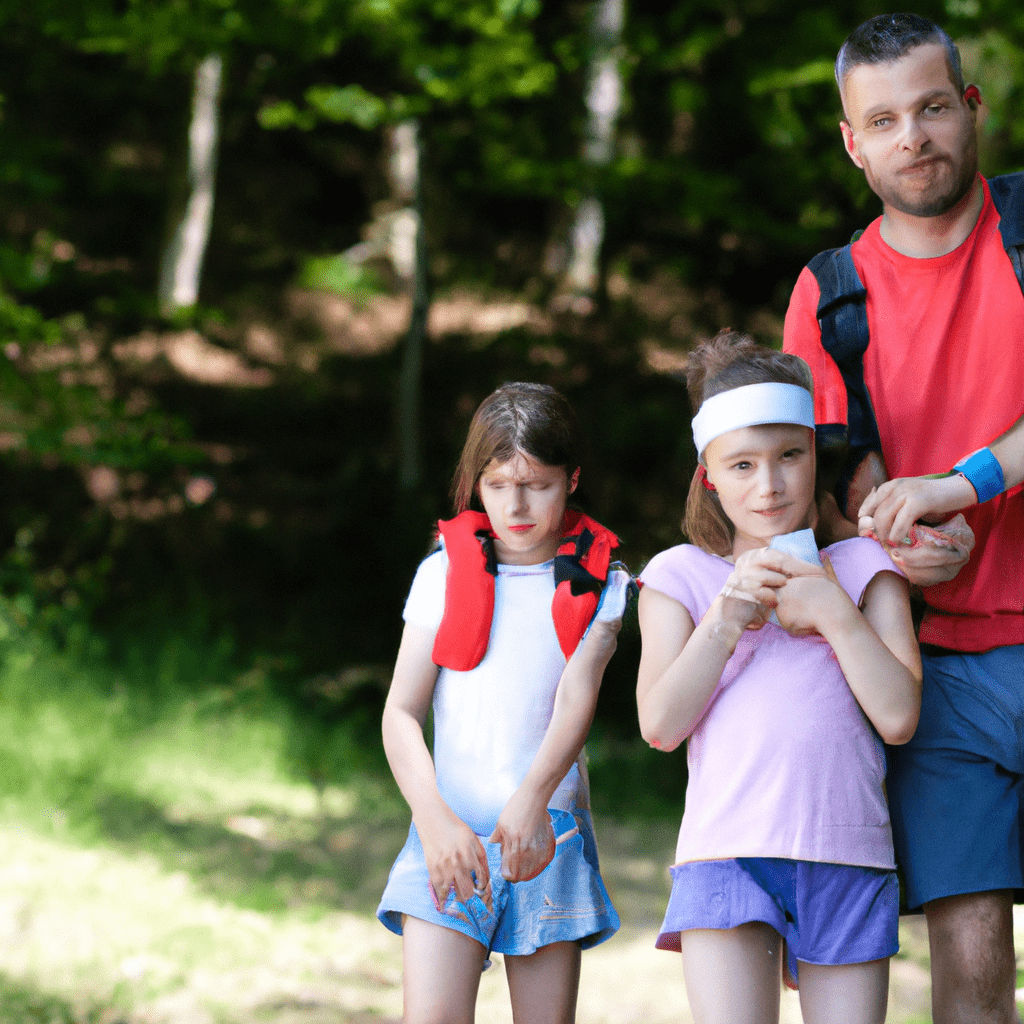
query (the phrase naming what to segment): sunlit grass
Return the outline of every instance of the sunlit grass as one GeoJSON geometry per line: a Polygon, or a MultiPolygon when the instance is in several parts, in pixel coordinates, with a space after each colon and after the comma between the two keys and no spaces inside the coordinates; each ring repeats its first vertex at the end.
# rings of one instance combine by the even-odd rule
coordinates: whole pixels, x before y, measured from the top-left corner
{"type": "MultiPolygon", "coordinates": [[[[93,636],[70,633],[58,644],[26,622],[0,643],[0,1024],[137,1024],[177,1020],[191,1024],[397,1022],[401,1014],[401,943],[374,920],[373,910],[408,823],[408,812],[388,778],[344,765],[374,765],[376,736],[356,714],[354,726],[314,722],[281,697],[266,664],[238,664],[231,645],[186,625],[163,641],[142,635],[115,659],[93,636]]],[[[642,1018],[655,1024],[688,1019],[678,960],[652,948],[664,903],[675,822],[659,815],[646,820],[597,823],[605,876],[624,921],[621,936],[585,955],[580,1024],[617,1024],[642,1018]]],[[[889,1019],[904,1024],[926,1020],[927,945],[920,927],[905,932],[903,954],[894,964],[894,995],[889,1019]]],[[[482,979],[478,1019],[504,1024],[511,1020],[500,957],[482,979]]],[[[607,736],[596,735],[595,756],[605,772],[629,759],[607,736]]],[[[797,1000],[783,1005],[783,1024],[800,1020],[797,1000]]],[[[1024,917],[1019,917],[1017,941],[1024,940],[1024,917]]]]}

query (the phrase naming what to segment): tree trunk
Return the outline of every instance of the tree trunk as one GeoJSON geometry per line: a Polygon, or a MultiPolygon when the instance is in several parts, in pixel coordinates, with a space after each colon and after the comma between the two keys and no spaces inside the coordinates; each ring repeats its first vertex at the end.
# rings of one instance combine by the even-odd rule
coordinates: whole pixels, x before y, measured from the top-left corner
{"type": "Polygon", "coordinates": [[[403,490],[412,490],[419,484],[422,474],[420,430],[420,399],[423,353],[426,344],[429,303],[427,253],[424,230],[422,176],[422,143],[419,124],[415,119],[396,125],[391,134],[391,176],[395,194],[411,202],[393,216],[391,227],[391,259],[396,271],[403,279],[412,297],[412,307],[400,374],[398,400],[399,484],[403,490]]]}
{"type": "Polygon", "coordinates": [[[622,79],[619,66],[624,18],[624,0],[595,0],[590,21],[590,53],[588,73],[586,137],[583,146],[584,182],[583,193],[575,209],[569,237],[567,266],[561,289],[563,303],[579,312],[589,312],[600,281],[600,257],[604,236],[604,209],[599,195],[598,180],[603,169],[611,162],[614,152],[615,126],[622,107],[622,79]]]}
{"type": "Polygon", "coordinates": [[[162,258],[158,291],[159,309],[164,316],[170,316],[178,310],[194,306],[198,298],[203,259],[209,236],[214,200],[219,111],[223,64],[220,54],[211,54],[198,65],[195,74],[192,113],[188,136],[188,194],[182,210],[174,216],[174,226],[162,258]]]}

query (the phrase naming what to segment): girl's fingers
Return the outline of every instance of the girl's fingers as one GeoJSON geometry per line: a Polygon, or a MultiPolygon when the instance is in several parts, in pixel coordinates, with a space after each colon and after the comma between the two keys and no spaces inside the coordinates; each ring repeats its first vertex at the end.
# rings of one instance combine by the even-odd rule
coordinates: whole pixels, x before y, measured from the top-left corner
{"type": "Polygon", "coordinates": [[[840,585],[836,575],[830,559],[828,555],[824,553],[820,553],[820,557],[822,562],[822,566],[828,579],[835,584],[840,585]]]}

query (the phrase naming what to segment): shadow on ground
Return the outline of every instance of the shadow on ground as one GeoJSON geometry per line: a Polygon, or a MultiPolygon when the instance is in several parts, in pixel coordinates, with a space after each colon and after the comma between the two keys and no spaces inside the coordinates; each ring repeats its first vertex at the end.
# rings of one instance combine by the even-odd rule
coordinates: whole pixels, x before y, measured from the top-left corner
{"type": "Polygon", "coordinates": [[[254,805],[224,818],[189,815],[130,794],[108,792],[94,802],[92,810],[101,838],[127,853],[143,853],[156,857],[168,871],[185,870],[201,892],[244,908],[264,912],[305,907],[373,914],[392,862],[403,844],[408,827],[407,817],[387,808],[361,809],[344,818],[326,815],[315,820],[254,805]]]}
{"type": "Polygon", "coordinates": [[[126,1018],[111,1009],[92,1006],[76,1006],[64,999],[31,989],[0,975],[0,1024],[125,1024],[126,1018]]]}

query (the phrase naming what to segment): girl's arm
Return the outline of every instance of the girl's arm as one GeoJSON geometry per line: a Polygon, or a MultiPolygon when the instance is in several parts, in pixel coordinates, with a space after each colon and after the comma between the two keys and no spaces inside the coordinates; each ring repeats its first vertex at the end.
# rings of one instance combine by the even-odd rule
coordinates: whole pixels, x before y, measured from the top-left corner
{"type": "Polygon", "coordinates": [[[727,620],[722,611],[723,599],[720,594],[699,625],[695,627],[690,615],[682,604],[647,585],[641,591],[638,609],[642,640],[642,653],[638,676],[637,699],[641,735],[652,747],[667,751],[673,750],[688,737],[701,717],[744,630],[745,626],[727,620]]]}
{"type": "Polygon", "coordinates": [[[641,592],[639,606],[642,647],[637,696],[641,734],[651,746],[668,751],[675,749],[696,727],[744,630],[761,627],[776,604],[776,592],[792,575],[812,568],[788,555],[767,548],[741,553],[727,583],[697,626],[683,604],[647,585],[641,592]]]}
{"type": "Polygon", "coordinates": [[[547,807],[557,787],[580,755],[591,726],[605,669],[616,647],[621,622],[620,618],[610,622],[595,620],[569,660],[556,690],[552,717],[534,760],[519,786],[508,800],[489,841],[502,843],[502,875],[510,881],[524,881],[536,876],[549,864],[555,853],[555,840],[547,807]]]}
{"type": "Polygon", "coordinates": [[[441,909],[451,887],[455,888],[460,901],[465,902],[473,896],[474,889],[489,890],[489,874],[485,852],[479,839],[445,802],[438,792],[433,762],[424,739],[423,730],[437,678],[438,668],[432,661],[434,631],[406,623],[382,719],[382,732],[385,751],[394,777],[412,812],[412,817],[421,840],[437,907],[441,909]]]}
{"type": "Polygon", "coordinates": [[[868,583],[860,610],[838,583],[824,575],[791,580],[781,591],[777,613],[780,623],[791,632],[816,631],[831,645],[849,685],[862,709],[886,744],[903,744],[911,738],[916,728],[920,709],[922,668],[911,618],[907,582],[893,572],[880,572],[868,583]]]}

